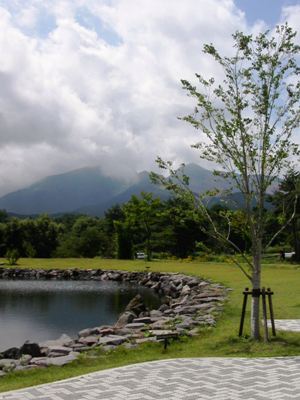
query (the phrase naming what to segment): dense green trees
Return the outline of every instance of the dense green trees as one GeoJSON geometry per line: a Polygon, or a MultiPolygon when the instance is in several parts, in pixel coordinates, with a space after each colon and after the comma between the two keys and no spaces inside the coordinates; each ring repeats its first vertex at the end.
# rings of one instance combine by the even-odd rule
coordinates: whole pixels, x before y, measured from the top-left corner
{"type": "Polygon", "coordinates": [[[60,238],[59,245],[54,255],[61,257],[86,257],[91,258],[102,254],[105,242],[105,237],[103,231],[103,223],[98,219],[86,216],[79,216],[74,222],[70,230],[64,230],[60,238]]]}
{"type": "Polygon", "coordinates": [[[62,225],[57,223],[53,219],[46,215],[42,215],[34,219],[20,219],[13,217],[8,219],[4,222],[0,222],[0,253],[3,257],[8,251],[17,250],[20,256],[27,257],[40,257],[44,258],[51,257],[58,245],[59,234],[62,230],[62,225]]]}
{"type": "Polygon", "coordinates": [[[125,217],[124,224],[126,227],[128,233],[132,239],[132,242],[134,246],[134,250],[144,249],[148,261],[150,261],[152,257],[152,253],[155,248],[159,247],[160,239],[160,232],[159,225],[165,225],[165,219],[164,206],[159,198],[153,198],[152,193],[141,193],[141,197],[132,196],[131,200],[124,205],[124,211],[125,217]]]}
{"type": "MultiPolygon", "coordinates": [[[[124,206],[117,205],[108,210],[102,218],[79,215],[65,215],[54,218],[45,215],[41,215],[35,218],[22,218],[9,217],[5,212],[0,213],[3,217],[0,223],[0,256],[5,257],[15,250],[20,257],[104,257],[126,259],[132,259],[137,251],[145,252],[149,260],[154,257],[165,257],[172,256],[180,258],[210,253],[216,254],[232,252],[231,248],[214,241],[210,232],[211,227],[201,213],[197,212],[185,198],[174,197],[164,201],[154,197],[149,193],[143,193],[139,196],[133,196],[124,206]]],[[[300,212],[298,198],[296,202],[298,184],[289,176],[282,182],[277,193],[272,196],[273,207],[267,212],[266,231],[267,240],[286,223],[287,229],[276,237],[275,243],[288,251],[292,250],[298,244],[299,231],[298,226],[300,212]],[[295,221],[289,220],[293,212],[295,203],[295,221]]],[[[243,209],[232,210],[220,203],[211,207],[209,211],[218,230],[246,253],[251,252],[251,241],[247,217],[243,209]],[[230,220],[230,229],[228,229],[228,220],[230,220]]]]}
{"type": "Polygon", "coordinates": [[[276,240],[280,243],[291,245],[295,253],[294,260],[300,262],[300,171],[290,170],[288,172],[280,183],[278,189],[270,198],[270,200],[273,204],[275,208],[270,219],[273,224],[270,231],[275,231],[274,226],[280,227],[280,226],[289,228],[287,229],[281,230],[277,227],[279,234],[276,240]]]}

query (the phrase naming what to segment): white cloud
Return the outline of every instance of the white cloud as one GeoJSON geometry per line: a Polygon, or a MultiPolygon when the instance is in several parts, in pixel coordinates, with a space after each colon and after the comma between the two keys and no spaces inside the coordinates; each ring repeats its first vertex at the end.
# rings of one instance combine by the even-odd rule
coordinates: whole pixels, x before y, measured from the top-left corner
{"type": "Polygon", "coordinates": [[[191,103],[181,88],[180,78],[193,79],[194,73],[199,72],[211,75],[218,74],[218,70],[201,52],[203,43],[212,42],[225,53],[231,51],[231,35],[237,28],[246,31],[259,29],[247,26],[244,14],[239,11],[231,0],[71,0],[16,0],[5,3],[0,1],[0,50],[2,57],[0,72],[0,194],[32,182],[47,175],[85,166],[99,164],[110,174],[128,174],[130,170],[153,169],[156,155],[183,161],[195,161],[198,155],[189,150],[188,145],[197,141],[197,133],[176,118],[191,110],[191,103]],[[99,29],[88,28],[77,18],[82,10],[87,10],[85,18],[92,16],[99,25],[99,29]],[[55,25],[47,25],[50,17],[55,19],[55,25]]]}
{"type": "Polygon", "coordinates": [[[296,31],[298,32],[297,37],[298,43],[300,43],[300,5],[296,5],[292,6],[287,6],[282,9],[281,22],[283,24],[286,20],[292,28],[296,31]]]}

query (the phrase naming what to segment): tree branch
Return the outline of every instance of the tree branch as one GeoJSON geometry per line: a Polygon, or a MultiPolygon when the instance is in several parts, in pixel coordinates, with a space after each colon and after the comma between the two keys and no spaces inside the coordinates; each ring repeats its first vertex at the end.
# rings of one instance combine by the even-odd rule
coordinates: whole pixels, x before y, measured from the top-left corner
{"type": "Polygon", "coordinates": [[[294,218],[295,217],[297,204],[298,199],[298,195],[296,195],[294,201],[294,205],[293,212],[291,216],[287,222],[276,232],[264,248],[265,251],[272,243],[275,239],[289,224],[294,218]]]}

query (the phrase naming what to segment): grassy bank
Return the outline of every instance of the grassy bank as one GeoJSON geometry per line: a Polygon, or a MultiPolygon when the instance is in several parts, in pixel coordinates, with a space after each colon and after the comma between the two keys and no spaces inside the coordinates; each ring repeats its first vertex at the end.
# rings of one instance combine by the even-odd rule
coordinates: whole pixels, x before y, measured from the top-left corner
{"type": "MultiPolygon", "coordinates": [[[[106,354],[94,350],[84,355],[73,364],[61,368],[54,367],[12,374],[0,379],[0,390],[3,391],[65,378],[97,370],[125,365],[133,363],[166,358],[187,357],[206,357],[210,356],[245,357],[272,356],[300,355],[300,334],[281,333],[268,344],[252,342],[248,337],[237,338],[242,298],[241,292],[249,283],[239,270],[229,263],[164,261],[155,261],[148,264],[143,260],[135,261],[127,261],[92,259],[21,259],[18,263],[20,268],[88,268],[121,269],[131,271],[143,271],[149,264],[151,271],[174,272],[181,272],[211,279],[224,284],[233,289],[230,295],[222,316],[219,320],[216,328],[202,330],[197,338],[189,339],[183,339],[179,342],[174,342],[165,352],[160,344],[146,344],[130,351],[122,348],[106,354]]],[[[266,264],[263,269],[263,285],[272,288],[275,293],[274,299],[275,318],[300,318],[300,292],[299,288],[300,268],[287,264],[266,264]]],[[[245,327],[245,333],[249,332],[249,323],[245,327]]],[[[246,319],[249,320],[249,311],[246,319]]]]}

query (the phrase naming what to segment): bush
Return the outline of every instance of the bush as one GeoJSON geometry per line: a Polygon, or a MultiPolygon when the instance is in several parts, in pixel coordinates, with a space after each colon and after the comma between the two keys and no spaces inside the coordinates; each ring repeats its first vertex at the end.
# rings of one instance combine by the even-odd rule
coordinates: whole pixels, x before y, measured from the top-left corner
{"type": "Polygon", "coordinates": [[[6,254],[6,258],[9,265],[17,265],[17,262],[19,258],[19,254],[18,250],[14,249],[10,250],[8,250],[6,254]]]}

